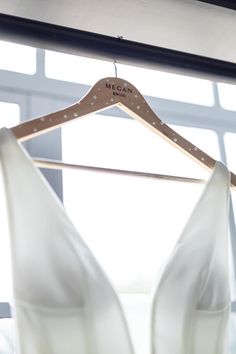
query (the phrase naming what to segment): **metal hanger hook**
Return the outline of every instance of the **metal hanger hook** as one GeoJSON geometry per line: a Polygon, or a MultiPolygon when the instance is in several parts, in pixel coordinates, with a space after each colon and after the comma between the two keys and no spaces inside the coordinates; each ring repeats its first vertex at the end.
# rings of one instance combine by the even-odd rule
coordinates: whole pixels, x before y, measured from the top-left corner
{"type": "Polygon", "coordinates": [[[115,76],[117,79],[117,71],[116,60],[113,61],[113,62],[115,69],[115,76]]]}

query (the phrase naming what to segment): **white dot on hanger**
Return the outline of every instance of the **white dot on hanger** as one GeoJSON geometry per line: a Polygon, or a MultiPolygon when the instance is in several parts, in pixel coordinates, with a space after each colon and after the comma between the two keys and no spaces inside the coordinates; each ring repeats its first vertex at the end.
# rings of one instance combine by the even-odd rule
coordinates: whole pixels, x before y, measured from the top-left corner
{"type": "Polygon", "coordinates": [[[64,116],[65,120],[67,117],[66,113],[64,116]]]}
{"type": "Polygon", "coordinates": [[[173,139],[175,143],[176,142],[179,140],[176,138],[173,139]]]}
{"type": "Polygon", "coordinates": [[[76,117],[79,115],[76,113],[74,113],[73,116],[76,117]]]}
{"type": "Polygon", "coordinates": [[[164,125],[164,122],[162,121],[159,123],[162,125],[164,125]]]}
{"type": "Polygon", "coordinates": [[[202,156],[201,161],[204,161],[206,159],[203,157],[202,156]]]}
{"type": "Polygon", "coordinates": [[[44,122],[45,120],[44,116],[43,118],[42,116],[40,119],[41,122],[44,122]]]}
{"type": "Polygon", "coordinates": [[[112,102],[115,100],[112,98],[109,100],[112,102]]]}
{"type": "Polygon", "coordinates": [[[153,125],[156,125],[156,122],[152,122],[153,125]]]}
{"type": "Polygon", "coordinates": [[[129,84],[125,83],[124,82],[124,86],[127,86],[129,84]]]}
{"type": "Polygon", "coordinates": [[[140,109],[140,106],[138,104],[137,109],[140,109]]]}
{"type": "Polygon", "coordinates": [[[148,113],[149,113],[149,110],[145,111],[148,113]]]}
{"type": "Polygon", "coordinates": [[[97,96],[95,95],[94,94],[93,99],[97,99],[97,96]]]}
{"type": "Polygon", "coordinates": [[[111,80],[108,79],[105,81],[109,82],[111,80]]]}
{"type": "Polygon", "coordinates": [[[37,128],[34,128],[33,131],[36,132],[37,132],[37,128]]]}
{"type": "Polygon", "coordinates": [[[134,97],[137,98],[138,96],[136,93],[134,97]]]}
{"type": "Polygon", "coordinates": [[[93,101],[92,103],[91,101],[90,105],[94,105],[93,101]]]}
{"type": "Polygon", "coordinates": [[[106,102],[106,105],[108,105],[108,102],[106,102]]]}
{"type": "Polygon", "coordinates": [[[196,147],[194,147],[194,151],[197,151],[199,149],[196,147]]]}
{"type": "Polygon", "coordinates": [[[190,151],[191,151],[191,148],[187,149],[190,151]]]}

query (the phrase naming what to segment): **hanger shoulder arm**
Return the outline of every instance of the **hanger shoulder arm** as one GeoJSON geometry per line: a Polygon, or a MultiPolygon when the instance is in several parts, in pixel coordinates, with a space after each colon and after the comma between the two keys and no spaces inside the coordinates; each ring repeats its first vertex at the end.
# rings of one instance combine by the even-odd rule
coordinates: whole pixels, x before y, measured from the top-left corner
{"type": "Polygon", "coordinates": [[[98,81],[82,99],[74,104],[63,109],[49,114],[38,117],[20,124],[11,128],[12,133],[14,134],[18,141],[25,141],[52,130],[59,127],[72,120],[78,118],[83,117],[89,114],[95,113],[108,108],[117,104],[118,99],[114,97],[108,89],[107,91],[103,89],[105,79],[101,79],[103,80],[98,81]]]}

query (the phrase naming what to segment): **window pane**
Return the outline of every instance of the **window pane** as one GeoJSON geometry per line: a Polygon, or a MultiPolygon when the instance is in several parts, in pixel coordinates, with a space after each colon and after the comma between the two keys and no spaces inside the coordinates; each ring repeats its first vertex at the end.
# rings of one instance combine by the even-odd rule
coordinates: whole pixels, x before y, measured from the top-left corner
{"type": "Polygon", "coordinates": [[[223,83],[218,83],[218,87],[219,97],[220,103],[222,107],[228,110],[232,110],[235,111],[236,109],[236,85],[229,84],[223,83]]]}
{"type": "Polygon", "coordinates": [[[185,102],[202,105],[211,106],[214,104],[214,99],[212,82],[207,80],[176,74],[154,70],[119,64],[118,67],[118,71],[119,77],[121,77],[128,81],[137,87],[143,95],[147,95],[166,99],[185,102]]]}
{"type": "Polygon", "coordinates": [[[32,47],[3,41],[0,41],[0,69],[18,72],[28,74],[34,74],[36,70],[36,49],[32,47]]]}
{"type": "Polygon", "coordinates": [[[83,57],[45,50],[45,72],[47,77],[55,79],[73,82],[77,82],[83,84],[91,85],[95,84],[98,80],[104,77],[110,76],[114,76],[114,65],[110,62],[102,61],[100,60],[83,57]]]}
{"type": "MultiPolygon", "coordinates": [[[[214,100],[212,82],[207,80],[165,72],[140,68],[139,67],[117,64],[118,72],[118,76],[123,78],[129,81],[139,89],[143,95],[147,95],[179,101],[209,106],[214,105],[214,100]]],[[[91,85],[103,77],[114,76],[114,67],[113,63],[94,59],[66,54],[50,51],[46,51],[46,76],[51,78],[68,81],[76,82],[91,85]]]]}
{"type": "MultiPolygon", "coordinates": [[[[180,235],[205,185],[181,183],[137,177],[131,177],[73,170],[63,170],[63,183],[64,205],[75,226],[111,280],[120,298],[132,337],[136,353],[140,354],[149,352],[149,315],[151,307],[151,300],[150,293],[154,284],[155,278],[160,268],[169,255],[176,241],[180,235]]],[[[210,178],[209,174],[198,165],[163,139],[135,120],[108,116],[93,115],[67,125],[62,128],[62,142],[63,160],[83,164],[171,174],[210,178]]],[[[213,131],[209,130],[173,126],[173,128],[214,157],[219,157],[219,152],[217,136],[213,131]]]]}
{"type": "Polygon", "coordinates": [[[125,293],[149,293],[157,272],[169,254],[183,227],[198,197],[202,186],[145,179],[74,171],[63,171],[64,201],[66,209],[83,238],[100,262],[114,284],[118,292],[125,293]],[[171,223],[167,221],[171,215],[171,223]],[[181,199],[181,208],[178,206],[181,199]]]}
{"type": "MultiPolygon", "coordinates": [[[[161,265],[169,254],[198,198],[203,186],[190,184],[156,180],[145,178],[130,177],[80,171],[63,171],[64,202],[66,209],[83,237],[115,285],[117,290],[122,293],[148,293],[157,272],[161,265]],[[171,223],[167,222],[171,214],[171,223]],[[181,199],[181,208],[178,207],[181,199]]],[[[184,155],[144,126],[131,119],[124,119],[97,115],[80,120],[62,128],[63,150],[63,160],[77,163],[154,172],[161,173],[190,175],[193,173],[191,167],[195,166],[194,173],[201,169],[198,164],[192,161],[184,155]]],[[[181,131],[185,130],[186,135],[194,137],[195,141],[202,143],[206,149],[211,144],[215,148],[214,153],[218,155],[218,148],[217,139],[213,132],[189,128],[178,127],[181,131]]],[[[206,179],[210,173],[206,173],[206,179]]]]}
{"type": "Polygon", "coordinates": [[[189,127],[174,125],[170,125],[173,129],[174,130],[192,143],[201,150],[209,155],[213,158],[217,160],[221,159],[220,155],[220,151],[218,139],[216,132],[213,131],[209,129],[203,129],[199,128],[189,127]]]}
{"type": "MultiPolygon", "coordinates": [[[[207,176],[208,172],[197,163],[188,157],[142,124],[132,119],[125,119],[99,115],[87,117],[64,127],[63,128],[63,135],[67,141],[73,141],[73,143],[64,143],[64,149],[65,157],[73,162],[97,166],[143,171],[203,178],[207,176]],[[74,143],[77,147],[76,154],[71,154],[70,150],[74,143]]],[[[176,130],[198,146],[213,156],[219,157],[218,143],[216,134],[209,130],[190,128],[185,128],[174,126],[176,130]]]]}
{"type": "Polygon", "coordinates": [[[0,102],[0,128],[3,127],[7,127],[9,128],[13,126],[18,124],[20,120],[20,112],[19,105],[14,103],[4,102],[0,102]]]}

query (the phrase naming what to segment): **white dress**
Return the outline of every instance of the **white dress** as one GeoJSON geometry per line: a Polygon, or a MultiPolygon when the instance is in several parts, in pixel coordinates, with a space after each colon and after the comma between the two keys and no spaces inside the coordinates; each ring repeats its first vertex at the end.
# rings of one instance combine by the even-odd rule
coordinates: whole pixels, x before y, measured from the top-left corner
{"type": "Polygon", "coordinates": [[[153,298],[152,311],[152,354],[227,354],[227,332],[231,303],[229,282],[228,257],[228,215],[229,193],[229,172],[223,164],[218,162],[186,226],[163,270],[158,277],[153,298]]]}
{"type": "MultiPolygon", "coordinates": [[[[114,290],[94,257],[67,216],[59,200],[30,160],[29,156],[17,142],[10,130],[3,128],[0,132],[0,159],[8,212],[11,244],[14,302],[17,331],[17,346],[19,354],[133,354],[133,349],[122,310],[114,290]]],[[[227,235],[228,221],[229,172],[222,163],[217,163],[210,179],[182,235],[157,280],[153,300],[151,321],[152,347],[152,354],[225,354],[224,349],[230,306],[230,293],[229,289],[227,235]]]]}

